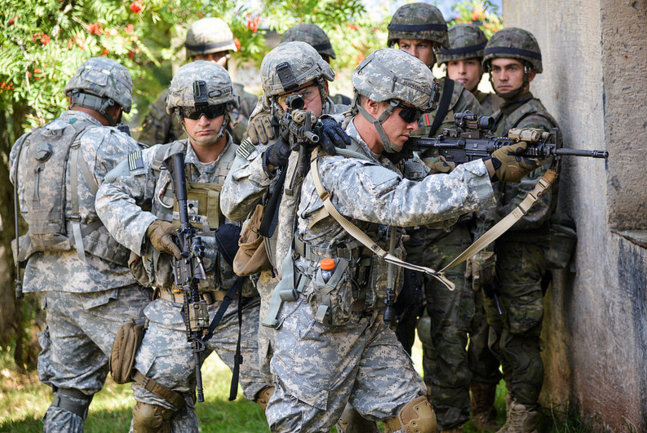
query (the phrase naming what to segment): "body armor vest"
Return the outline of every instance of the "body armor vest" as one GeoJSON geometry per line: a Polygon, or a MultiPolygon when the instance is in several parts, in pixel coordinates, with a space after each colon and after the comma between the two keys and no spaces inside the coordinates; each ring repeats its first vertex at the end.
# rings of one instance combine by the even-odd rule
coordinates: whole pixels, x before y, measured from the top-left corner
{"type": "Polygon", "coordinates": [[[26,218],[29,225],[29,232],[20,238],[20,260],[26,259],[35,252],[77,250],[80,259],[84,262],[86,253],[125,267],[130,251],[112,238],[94,211],[94,206],[87,217],[82,217],[79,212],[79,200],[78,191],[79,177],[83,177],[89,189],[95,194],[99,188],[83,156],[79,157],[80,149],[80,136],[86,128],[97,126],[87,121],[73,119],[61,128],[56,128],[50,124],[36,130],[23,140],[16,163],[16,170],[23,170],[24,194],[23,198],[27,208],[26,218]],[[66,175],[69,163],[71,203],[66,203],[66,175]]]}

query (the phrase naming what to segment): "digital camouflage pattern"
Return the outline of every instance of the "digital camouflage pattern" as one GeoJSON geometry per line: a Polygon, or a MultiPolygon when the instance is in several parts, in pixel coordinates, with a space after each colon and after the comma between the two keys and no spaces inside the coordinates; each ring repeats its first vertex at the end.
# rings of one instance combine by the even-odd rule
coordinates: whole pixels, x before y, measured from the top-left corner
{"type": "MultiPolygon", "coordinates": [[[[137,161],[132,170],[127,159],[111,172],[97,194],[97,209],[104,223],[117,239],[138,255],[148,257],[145,253],[150,244],[146,239],[146,230],[152,221],[167,213],[162,209],[173,201],[165,193],[172,181],[168,171],[156,172],[153,166],[159,148],[163,149],[162,161],[179,148],[186,148],[185,169],[187,182],[205,184],[211,183],[222,184],[229,166],[225,161],[233,159],[235,146],[230,138],[217,161],[206,164],[200,162],[191,145],[185,140],[168,145],[151,147],[129,159],[137,161]]],[[[195,387],[194,365],[191,350],[187,343],[185,326],[180,315],[181,305],[162,299],[157,299],[144,311],[151,323],[136,359],[136,365],[140,372],[147,374],[173,390],[184,394],[190,410],[183,410],[172,422],[174,431],[197,431],[197,419],[193,411],[193,391],[195,387]]],[[[256,393],[267,385],[258,372],[256,333],[258,328],[259,301],[252,299],[247,298],[243,316],[242,353],[245,362],[241,366],[241,383],[246,398],[253,400],[256,393]]],[[[208,344],[209,352],[214,349],[231,368],[238,332],[236,313],[236,301],[234,301],[208,344]]],[[[157,396],[142,389],[136,383],[133,387],[135,400],[159,405],[174,410],[178,410],[157,396]]],[[[216,277],[212,286],[200,291],[225,290],[230,287],[224,282],[219,269],[215,269],[216,277]]],[[[172,281],[171,268],[158,266],[155,281],[172,281]],[[168,272],[164,278],[161,274],[164,269],[168,272]]],[[[216,302],[209,306],[210,318],[214,316],[220,303],[216,302]]],[[[166,285],[156,283],[152,285],[160,285],[166,290],[166,285]]],[[[208,250],[206,256],[212,255],[208,250]]]]}
{"type": "Polygon", "coordinates": [[[449,42],[449,48],[440,50],[437,55],[437,62],[439,65],[453,61],[463,60],[475,58],[483,58],[484,54],[484,50],[488,40],[485,34],[477,25],[471,24],[458,24],[449,28],[448,32],[449,42]]]}
{"type": "Polygon", "coordinates": [[[543,73],[541,50],[535,37],[528,31],[518,28],[506,28],[498,31],[490,38],[485,49],[485,55],[483,59],[483,64],[487,71],[492,59],[497,58],[512,58],[525,61],[531,64],[538,73],[543,73]],[[516,51],[510,51],[511,49],[516,51]]]}
{"type": "Polygon", "coordinates": [[[315,24],[307,23],[302,23],[289,28],[282,36],[280,42],[281,43],[293,41],[299,41],[307,43],[313,47],[321,56],[326,55],[333,59],[336,58],[335,52],[327,35],[320,27],[315,24]]]}
{"type": "Polygon", "coordinates": [[[278,46],[268,53],[264,58],[261,65],[261,76],[263,91],[265,97],[272,97],[292,90],[284,87],[276,68],[288,59],[289,70],[294,78],[295,89],[311,81],[316,80],[318,84],[323,84],[323,80],[334,81],[335,75],[329,64],[324,61],[316,50],[310,45],[304,42],[296,41],[282,43],[278,46]]]}
{"type": "Polygon", "coordinates": [[[185,41],[186,58],[190,59],[194,56],[227,51],[237,51],[232,32],[227,24],[221,18],[209,17],[197,21],[192,25],[187,34],[185,41]]]}
{"type": "MultiPolygon", "coordinates": [[[[28,292],[46,292],[42,305],[47,313],[47,328],[38,336],[42,348],[38,362],[39,379],[45,384],[80,390],[89,398],[103,387],[108,370],[108,359],[117,329],[132,317],[138,317],[150,298],[138,288],[129,269],[86,253],[86,265],[79,259],[75,250],[55,252],[35,252],[28,260],[23,280],[23,291],[28,292]]],[[[107,173],[130,152],[138,151],[139,147],[135,141],[115,128],[105,127],[88,114],[74,110],[62,112],[61,116],[43,127],[47,130],[55,131],[63,129],[71,123],[83,128],[76,140],[79,144],[79,157],[85,160],[95,181],[100,184],[107,173]]],[[[83,432],[83,420],[79,416],[57,407],[49,407],[44,419],[44,431],[83,432]]],[[[10,156],[11,182],[18,182],[20,209],[28,222],[29,218],[24,212],[26,208],[25,182],[33,180],[33,174],[24,172],[25,159],[18,160],[19,146],[14,146],[10,156]]],[[[78,190],[79,210],[86,222],[97,219],[94,203],[95,197],[84,178],[79,173],[78,190]]],[[[68,216],[71,210],[71,195],[70,164],[68,164],[63,186],[42,178],[42,184],[54,188],[64,188],[66,192],[65,211],[68,216]]],[[[27,138],[22,146],[29,146],[29,137],[22,137],[18,143],[27,138]]]]}
{"type": "Polygon", "coordinates": [[[444,17],[438,8],[426,3],[411,3],[402,6],[396,10],[388,27],[388,35],[387,46],[392,47],[397,43],[399,39],[412,39],[429,40],[445,48],[449,48],[449,42],[447,32],[447,26],[444,17]],[[422,25],[427,27],[421,29],[422,25]]]}
{"type": "Polygon", "coordinates": [[[87,60],[79,67],[74,75],[68,82],[64,90],[66,96],[70,96],[74,90],[90,93],[99,97],[111,99],[121,106],[124,112],[129,113],[132,102],[132,91],[133,83],[130,74],[126,68],[114,60],[102,57],[95,57],[87,60]]]}
{"type": "MultiPolygon", "coordinates": [[[[323,430],[335,424],[348,400],[362,416],[370,420],[382,420],[395,416],[400,408],[417,396],[424,395],[424,387],[420,378],[411,368],[411,362],[393,333],[384,323],[378,312],[384,304],[367,302],[363,313],[347,311],[347,319],[330,328],[312,320],[317,294],[316,283],[311,283],[296,303],[283,305],[282,322],[276,333],[276,351],[271,361],[278,387],[267,408],[268,421],[274,431],[293,431],[296,422],[301,422],[304,430],[323,430]],[[313,362],[303,362],[311,357],[313,362]]],[[[429,223],[449,218],[491,202],[489,179],[481,161],[465,164],[448,175],[429,176],[420,182],[405,180],[386,157],[374,155],[360,137],[351,121],[345,131],[355,140],[350,149],[365,155],[366,159],[321,155],[319,171],[324,188],[332,193],[333,205],[364,232],[375,233],[378,223],[405,227],[429,223]]],[[[310,172],[302,183],[296,235],[321,256],[336,257],[338,249],[357,243],[330,215],[311,225],[322,206],[310,172]]],[[[330,296],[348,308],[356,298],[348,283],[334,289],[337,293],[330,296]]],[[[377,279],[375,284],[369,284],[369,290],[377,295],[386,289],[386,280],[377,279]]],[[[309,267],[314,273],[319,265],[302,258],[297,261],[297,268],[309,267]]]]}
{"type": "MultiPolygon", "coordinates": [[[[141,125],[141,129],[137,137],[138,141],[148,145],[163,144],[172,142],[178,140],[188,138],[183,128],[180,117],[166,113],[166,98],[168,94],[168,87],[149,105],[141,125]]],[[[232,111],[233,115],[237,120],[229,126],[233,126],[232,131],[232,136],[236,144],[242,142],[247,128],[248,119],[251,115],[258,101],[258,97],[246,92],[243,85],[234,82],[234,93],[240,97],[240,108],[232,111]]]]}
{"type": "MultiPolygon", "coordinates": [[[[496,271],[499,284],[499,295],[503,316],[499,316],[491,299],[485,298],[484,302],[490,326],[490,347],[502,363],[504,378],[512,398],[523,405],[536,406],[543,381],[543,365],[540,354],[541,346],[540,335],[543,316],[543,296],[541,283],[546,271],[544,249],[548,241],[549,220],[557,204],[558,186],[556,181],[526,215],[495,243],[495,251],[497,255],[497,266],[496,271]]],[[[551,131],[557,124],[538,99],[533,98],[530,92],[503,103],[501,111],[495,114],[495,129],[498,134],[507,134],[509,128],[536,128],[551,131]]],[[[548,169],[548,164],[536,169],[518,183],[498,183],[498,194],[502,197],[496,211],[501,218],[517,206],[548,169]]]]}
{"type": "Polygon", "coordinates": [[[408,103],[421,110],[428,111],[432,108],[433,99],[435,95],[432,84],[434,79],[433,75],[424,63],[405,52],[388,48],[375,51],[365,58],[354,71],[351,78],[355,93],[364,96],[373,101],[378,102],[397,100],[408,103]]]}

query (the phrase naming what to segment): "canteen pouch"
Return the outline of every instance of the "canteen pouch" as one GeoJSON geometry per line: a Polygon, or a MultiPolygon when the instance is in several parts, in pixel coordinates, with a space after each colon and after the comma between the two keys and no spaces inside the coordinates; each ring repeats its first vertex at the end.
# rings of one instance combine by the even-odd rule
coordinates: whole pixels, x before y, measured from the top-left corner
{"type": "Polygon", "coordinates": [[[341,258],[337,258],[335,269],[328,282],[324,282],[320,267],[316,271],[314,277],[311,282],[311,292],[308,296],[308,302],[314,314],[316,321],[326,326],[336,326],[346,324],[351,317],[354,299],[353,294],[353,284],[347,272],[349,265],[349,261],[341,258]]]}
{"type": "Polygon", "coordinates": [[[109,370],[115,382],[119,384],[124,384],[134,381],[133,374],[136,354],[142,342],[145,332],[145,324],[136,322],[134,318],[122,325],[117,331],[109,361],[109,370]]]}
{"type": "Polygon", "coordinates": [[[472,279],[472,288],[476,293],[482,288],[489,285],[494,281],[496,274],[496,255],[490,251],[482,251],[467,259],[466,266],[465,279],[472,279]]]}

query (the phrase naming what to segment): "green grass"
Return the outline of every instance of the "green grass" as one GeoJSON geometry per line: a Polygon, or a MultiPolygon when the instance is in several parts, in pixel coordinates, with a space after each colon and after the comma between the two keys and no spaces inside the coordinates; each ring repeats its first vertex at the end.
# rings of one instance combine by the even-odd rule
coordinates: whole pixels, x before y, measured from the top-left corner
{"type": "MultiPolygon", "coordinates": [[[[205,402],[197,404],[197,413],[201,422],[201,432],[235,433],[265,433],[269,431],[260,407],[253,403],[244,399],[240,390],[238,399],[232,403],[228,401],[231,372],[214,353],[207,360],[202,368],[205,398],[205,402]]],[[[42,432],[42,424],[40,419],[50,404],[52,397],[51,389],[39,382],[36,372],[19,373],[11,358],[8,349],[0,348],[0,432],[33,433],[42,432]]],[[[90,407],[90,412],[85,424],[85,431],[89,433],[111,433],[128,431],[131,418],[131,412],[135,402],[131,395],[130,385],[117,385],[109,378],[103,390],[96,395],[90,407]]],[[[572,407],[543,408],[539,420],[540,432],[553,433],[597,433],[580,419],[572,407]]],[[[501,426],[505,420],[505,386],[502,381],[497,388],[496,406],[499,414],[497,420],[501,426]]],[[[418,339],[412,353],[417,369],[421,373],[422,348],[418,339]]],[[[470,420],[464,427],[464,433],[477,433],[470,420]]],[[[628,426],[630,432],[635,430],[628,426]]]]}

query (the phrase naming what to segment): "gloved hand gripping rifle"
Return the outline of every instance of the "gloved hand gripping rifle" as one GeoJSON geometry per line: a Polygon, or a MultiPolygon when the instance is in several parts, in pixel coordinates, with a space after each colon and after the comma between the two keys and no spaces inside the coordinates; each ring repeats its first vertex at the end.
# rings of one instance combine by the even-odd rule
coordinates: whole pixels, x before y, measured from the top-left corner
{"type": "Polygon", "coordinates": [[[305,103],[301,96],[295,94],[287,97],[286,103],[287,107],[284,114],[279,123],[280,127],[280,134],[282,139],[290,144],[292,151],[299,150],[299,175],[303,177],[307,174],[310,166],[309,154],[308,150],[312,149],[312,146],[318,144],[320,139],[316,132],[313,129],[317,123],[317,118],[311,111],[303,110],[305,103]]]}
{"type": "Polygon", "coordinates": [[[168,169],[172,172],[181,225],[178,231],[178,235],[182,256],[181,260],[173,260],[173,266],[175,281],[175,289],[182,289],[184,296],[184,303],[182,313],[186,328],[187,339],[193,351],[196,371],[197,395],[199,402],[203,402],[204,398],[200,365],[200,353],[206,350],[206,345],[203,339],[209,329],[209,318],[206,301],[201,298],[198,286],[199,280],[206,278],[201,259],[204,254],[205,247],[200,237],[196,235],[197,230],[190,223],[187,204],[187,196],[186,181],[184,169],[184,153],[180,152],[173,155],[171,165],[168,169]]]}
{"type": "Polygon", "coordinates": [[[506,137],[495,137],[488,133],[494,122],[491,117],[479,117],[472,113],[455,113],[456,129],[446,129],[435,138],[419,137],[412,137],[405,143],[403,151],[424,151],[428,149],[434,149],[448,162],[459,164],[489,157],[495,150],[521,141],[528,142],[528,149],[522,156],[538,159],[545,159],[551,157],[558,159],[562,156],[576,156],[598,158],[608,158],[608,152],[599,150],[583,150],[559,148],[557,142],[558,128],[554,128],[552,132],[548,132],[538,129],[511,129],[506,137]]]}

